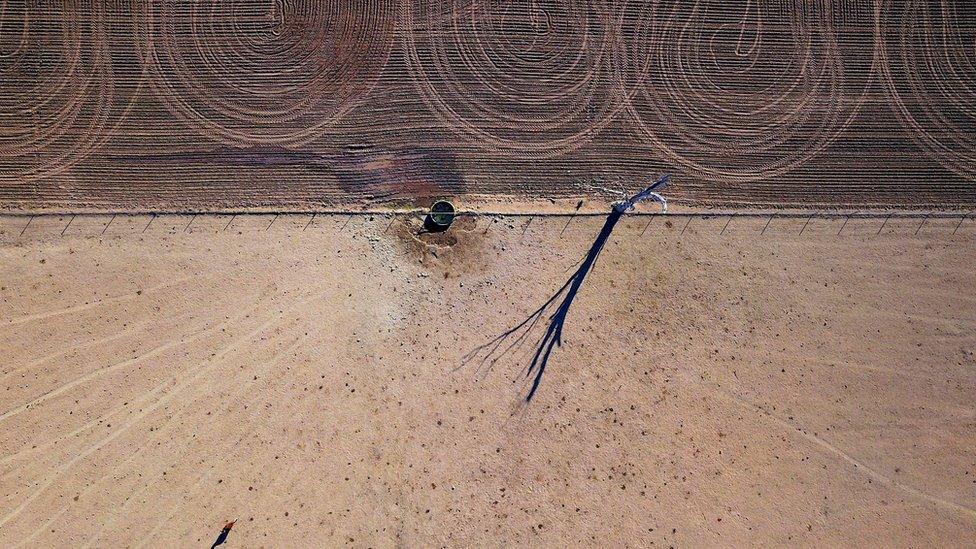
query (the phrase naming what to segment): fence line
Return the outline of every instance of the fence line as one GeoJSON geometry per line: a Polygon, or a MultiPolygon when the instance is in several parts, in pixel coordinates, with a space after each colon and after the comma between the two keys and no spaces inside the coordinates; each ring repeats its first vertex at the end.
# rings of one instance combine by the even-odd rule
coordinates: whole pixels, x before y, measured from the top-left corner
{"type": "MultiPolygon", "coordinates": [[[[804,210],[700,210],[659,212],[653,211],[631,211],[628,216],[641,217],[762,218],[772,217],[788,219],[835,219],[848,218],[855,219],[910,218],[957,219],[976,216],[976,209],[944,210],[846,210],[839,209],[818,211],[804,210]]],[[[286,216],[306,215],[311,216],[388,216],[425,215],[428,210],[421,208],[404,209],[347,210],[339,209],[305,210],[236,210],[218,211],[178,210],[156,211],[148,210],[89,212],[69,211],[21,212],[14,211],[0,212],[0,218],[89,217],[103,217],[110,216],[133,217],[156,216],[160,217],[195,216],[286,216]]],[[[571,212],[524,211],[516,212],[477,210],[459,210],[456,215],[460,217],[605,217],[609,211],[571,212]]]]}
{"type": "MultiPolygon", "coordinates": [[[[775,227],[774,221],[803,220],[802,226],[796,229],[797,236],[820,232],[809,229],[813,220],[844,220],[835,234],[841,236],[852,220],[878,220],[881,224],[873,234],[880,236],[893,220],[917,220],[917,226],[909,230],[913,236],[923,236],[932,230],[922,230],[937,220],[958,220],[952,226],[939,231],[951,236],[957,235],[967,220],[976,223],[976,211],[917,211],[913,210],[877,211],[757,211],[715,211],[671,212],[664,214],[657,212],[633,212],[627,216],[647,219],[639,233],[642,237],[657,219],[675,218],[676,223],[668,225],[676,229],[681,236],[694,224],[699,233],[701,228],[693,221],[726,220],[715,227],[715,232],[722,235],[729,233],[734,220],[758,220],[762,225],[761,231],[758,227],[754,230],[761,236],[769,232],[782,233],[782,227],[775,227]]],[[[65,236],[68,228],[77,225],[77,218],[109,218],[106,224],[96,229],[98,235],[105,235],[111,226],[118,226],[117,218],[148,218],[147,223],[139,225],[132,231],[144,233],[159,219],[189,217],[185,224],[181,221],[175,231],[185,233],[195,232],[200,218],[231,217],[223,228],[225,233],[239,217],[271,218],[262,229],[249,228],[248,232],[269,231],[276,225],[279,217],[307,217],[309,221],[294,229],[304,233],[320,218],[345,219],[336,232],[343,232],[354,218],[390,219],[383,232],[387,232],[397,218],[411,217],[421,220],[427,210],[414,209],[397,211],[384,210],[368,211],[268,212],[247,211],[219,213],[187,211],[183,212],[59,213],[50,212],[34,213],[0,213],[0,224],[5,220],[12,221],[11,234],[18,238],[29,237],[39,230],[38,225],[47,226],[46,230],[65,236]],[[64,225],[52,228],[43,219],[64,218],[64,225]]],[[[456,215],[464,217],[504,219],[508,218],[525,220],[521,230],[523,235],[528,232],[534,218],[567,219],[559,234],[563,234],[578,217],[582,220],[606,217],[607,212],[519,212],[515,213],[474,211],[461,211],[456,215]]]]}

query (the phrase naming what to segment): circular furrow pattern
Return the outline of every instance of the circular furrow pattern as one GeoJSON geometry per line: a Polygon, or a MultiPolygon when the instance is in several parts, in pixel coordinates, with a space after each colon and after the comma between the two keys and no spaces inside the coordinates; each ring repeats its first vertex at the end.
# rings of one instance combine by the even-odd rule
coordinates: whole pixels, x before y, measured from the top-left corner
{"type": "Polygon", "coordinates": [[[620,12],[620,53],[617,57],[618,80],[642,137],[658,152],[698,176],[726,183],[768,179],[799,167],[827,147],[855,116],[874,72],[873,41],[869,32],[837,23],[829,0],[800,3],[699,1],[693,2],[628,0],[620,12]]]}
{"type": "Polygon", "coordinates": [[[885,0],[878,7],[877,28],[879,48],[882,53],[885,80],[896,110],[905,125],[934,159],[950,170],[970,180],[976,179],[976,5],[965,1],[928,1],[912,0],[896,2],[885,0]]]}
{"type": "Polygon", "coordinates": [[[217,141],[236,146],[260,144],[297,145],[312,140],[359,104],[370,90],[387,61],[393,42],[397,13],[396,0],[273,0],[260,2],[233,0],[161,0],[149,2],[146,11],[146,58],[153,64],[153,82],[161,99],[178,119],[217,141]]]}
{"type": "Polygon", "coordinates": [[[494,152],[533,158],[551,157],[576,149],[605,126],[622,105],[614,92],[611,79],[614,42],[611,13],[605,0],[445,0],[441,2],[409,0],[405,21],[408,62],[419,93],[439,119],[440,124],[462,135],[469,144],[494,152]]]}
{"type": "Polygon", "coordinates": [[[141,83],[140,65],[132,47],[133,28],[129,16],[132,7],[125,2],[102,2],[71,0],[56,5],[43,2],[11,2],[0,0],[0,159],[0,180],[23,182],[56,175],[76,164],[109,139],[126,114],[141,83]]]}

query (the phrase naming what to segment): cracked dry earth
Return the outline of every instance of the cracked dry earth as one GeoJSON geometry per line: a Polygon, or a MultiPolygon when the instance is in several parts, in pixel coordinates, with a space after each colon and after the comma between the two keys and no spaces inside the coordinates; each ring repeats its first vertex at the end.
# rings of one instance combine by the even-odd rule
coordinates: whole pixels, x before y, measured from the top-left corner
{"type": "Polygon", "coordinates": [[[238,519],[226,546],[568,546],[807,545],[964,546],[976,540],[976,222],[954,227],[893,220],[877,235],[879,220],[816,220],[800,233],[802,220],[751,221],[701,220],[691,225],[627,217],[616,230],[569,313],[563,347],[556,351],[532,405],[519,404],[525,354],[508,356],[489,371],[459,366],[463,355],[527,315],[561,285],[602,224],[600,218],[554,219],[483,218],[465,221],[445,235],[415,237],[418,220],[321,217],[306,227],[308,216],[160,217],[144,230],[148,218],[77,217],[60,236],[67,219],[37,218],[21,236],[24,219],[3,219],[0,231],[0,546],[208,546],[226,521],[238,519]]]}

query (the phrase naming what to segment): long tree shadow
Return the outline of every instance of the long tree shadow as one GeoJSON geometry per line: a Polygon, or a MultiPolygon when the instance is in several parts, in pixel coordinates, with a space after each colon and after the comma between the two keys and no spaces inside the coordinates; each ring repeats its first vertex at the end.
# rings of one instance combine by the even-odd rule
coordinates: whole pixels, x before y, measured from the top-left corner
{"type": "Polygon", "coordinates": [[[529,403],[537,391],[554,348],[562,346],[562,332],[569,311],[581,286],[597,260],[619,220],[639,202],[650,198],[661,203],[665,212],[667,208],[666,201],[657,192],[669,182],[669,176],[665,175],[650,186],[628,200],[615,203],[600,232],[574,273],[552,297],[520,323],[467,354],[462,360],[462,366],[470,363],[480,357],[479,367],[486,365],[490,369],[498,360],[521,347],[548,313],[552,311],[546,320],[546,328],[534,345],[534,351],[525,375],[526,379],[533,377],[531,385],[525,399],[529,403]]]}

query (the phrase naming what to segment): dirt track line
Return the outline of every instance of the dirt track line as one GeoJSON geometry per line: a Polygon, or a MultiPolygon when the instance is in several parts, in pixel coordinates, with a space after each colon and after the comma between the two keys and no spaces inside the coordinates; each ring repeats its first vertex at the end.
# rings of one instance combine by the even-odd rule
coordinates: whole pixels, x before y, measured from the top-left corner
{"type": "Polygon", "coordinates": [[[4,380],[14,374],[23,370],[29,370],[59,357],[64,357],[76,352],[91,348],[123,338],[130,335],[134,332],[140,332],[144,328],[152,324],[148,320],[140,323],[132,325],[119,332],[90,341],[72,346],[64,350],[37,358],[27,363],[20,365],[16,365],[8,371],[2,373],[4,380]]]}
{"type": "MultiPolygon", "coordinates": [[[[225,320],[209,327],[203,328],[190,333],[190,338],[165,343],[157,346],[143,354],[93,371],[81,376],[70,382],[48,392],[22,405],[12,409],[0,416],[0,421],[23,412],[27,409],[59,395],[85,382],[125,366],[134,364],[151,357],[162,351],[182,345],[192,343],[202,338],[204,334],[212,333],[225,326],[230,324],[231,320],[225,320]]],[[[257,308],[257,303],[245,310],[244,315],[238,315],[235,320],[242,318],[257,308]]],[[[14,456],[21,452],[0,459],[0,464],[6,463],[14,456]]],[[[49,443],[66,438],[67,436],[52,439],[49,443]]],[[[104,418],[116,412],[111,412],[101,417],[104,418]]]]}
{"type": "MultiPolygon", "coordinates": [[[[212,333],[223,327],[233,323],[228,319],[192,333],[193,337],[189,340],[166,343],[155,348],[144,354],[105,368],[114,368],[125,363],[138,362],[164,347],[171,348],[181,344],[188,344],[201,339],[203,333],[212,333]]],[[[122,410],[123,406],[117,406],[115,409],[95,419],[73,431],[63,436],[52,439],[36,448],[29,448],[0,458],[0,464],[6,464],[22,453],[34,451],[49,446],[85,430],[90,427],[122,410]]],[[[251,306],[245,309],[243,313],[236,316],[233,320],[235,322],[245,317],[258,308],[259,303],[255,301],[251,306]]],[[[166,385],[166,380],[143,394],[145,395],[152,394],[166,385]]],[[[0,417],[0,422],[13,412],[20,413],[24,410],[14,409],[0,417]]],[[[34,400],[42,399],[47,400],[57,395],[46,394],[34,400]]],[[[18,407],[25,409],[37,403],[32,401],[18,407]]],[[[72,387],[80,384],[71,381],[72,387]]],[[[59,394],[65,391],[59,389],[59,394]]]]}
{"type": "Polygon", "coordinates": [[[745,409],[767,418],[780,426],[798,435],[832,454],[853,466],[855,470],[889,488],[896,489],[943,510],[950,511],[976,520],[976,509],[932,495],[897,481],[880,472],[826,440],[816,435],[801,429],[777,416],[750,402],[719,387],[714,382],[706,382],[714,392],[722,396],[729,401],[745,409]]]}
{"type": "MultiPolygon", "coordinates": [[[[125,508],[140,494],[157,483],[153,481],[145,484],[129,494],[126,500],[121,507],[113,509],[108,520],[102,523],[99,529],[82,547],[91,547],[110,525],[114,524],[125,508]]],[[[260,378],[278,364],[280,357],[298,347],[306,338],[300,336],[296,340],[277,353],[273,359],[264,362],[264,367],[257,371],[260,378]]],[[[155,431],[160,434],[154,435],[135,453],[129,456],[121,465],[131,463],[147,448],[152,447],[151,442],[161,436],[162,428],[155,431]]],[[[158,531],[169,519],[183,501],[181,501],[171,507],[167,517],[162,520],[153,528],[152,533],[158,531]]],[[[112,475],[105,475],[98,480],[89,484],[81,493],[82,496],[95,489],[100,482],[112,475]]],[[[228,396],[237,397],[244,393],[254,382],[243,384],[237,384],[238,390],[228,396]]],[[[185,406],[167,420],[168,425],[184,414],[186,410],[185,406]]],[[[211,475],[215,468],[211,467],[192,487],[198,486],[203,480],[211,475]]],[[[152,536],[139,536],[143,540],[135,547],[142,547],[150,540],[152,536]]],[[[253,432],[252,428],[240,436],[234,446],[240,443],[249,434],[253,432]]],[[[224,463],[230,458],[224,458],[217,463],[224,463]]],[[[249,375],[256,370],[249,370],[249,375]]],[[[188,491],[184,490],[184,494],[188,491]]]]}
{"type": "Polygon", "coordinates": [[[22,539],[12,546],[15,548],[24,547],[38,537],[40,533],[46,531],[51,524],[70,507],[66,505],[61,508],[59,512],[53,515],[41,525],[32,532],[26,537],[22,539]]]}
{"type": "MultiPolygon", "coordinates": [[[[802,358],[800,364],[807,366],[815,366],[828,369],[842,367],[848,370],[858,372],[871,372],[903,377],[928,382],[933,381],[932,377],[922,374],[918,374],[906,369],[890,368],[872,365],[868,363],[842,358],[831,359],[823,358],[802,358]]],[[[783,359],[796,358],[798,354],[775,349],[766,349],[761,353],[750,353],[756,357],[764,355],[777,355],[783,359]]]]}
{"type": "MultiPolygon", "coordinates": [[[[259,373],[263,375],[279,362],[279,358],[299,346],[306,338],[300,336],[293,342],[275,354],[273,358],[267,361],[259,373]]],[[[125,508],[132,500],[136,493],[140,493],[153,484],[146,484],[130,495],[121,508],[113,511],[110,520],[103,524],[94,537],[87,542],[85,546],[89,546],[97,540],[107,527],[107,525],[114,522],[118,516],[120,510],[125,508]]],[[[130,455],[119,465],[128,464],[132,462],[147,449],[151,447],[151,442],[162,436],[163,428],[158,428],[153,436],[134,453],[130,455]]],[[[99,483],[112,475],[106,474],[97,481],[91,483],[80,494],[84,495],[95,490],[99,483]]],[[[186,412],[186,405],[167,419],[165,423],[170,424],[186,412]]],[[[238,385],[238,389],[232,396],[241,396],[252,383],[242,385],[238,385]]],[[[193,485],[197,486],[206,477],[212,474],[213,468],[193,485]]],[[[67,511],[68,507],[64,507],[52,520],[67,511]]],[[[178,502],[171,510],[171,516],[182,502],[178,502]]],[[[248,431],[238,439],[241,440],[252,431],[248,431]]],[[[42,525],[36,532],[41,531],[46,527],[42,525]]],[[[160,526],[166,521],[162,521],[156,528],[160,526]]],[[[28,538],[33,538],[37,534],[33,534],[28,538]]]]}
{"type": "MultiPolygon", "coordinates": [[[[259,378],[263,381],[264,376],[277,365],[282,357],[300,346],[305,340],[310,339],[306,336],[298,336],[295,341],[287,345],[270,359],[263,362],[263,367],[257,370],[248,370],[248,376],[256,371],[259,378]]],[[[108,525],[114,523],[116,519],[135,497],[157,483],[157,480],[144,485],[130,495],[129,499],[119,508],[114,510],[110,519],[103,524],[98,533],[85,543],[84,547],[89,547],[97,541],[108,525]]],[[[146,546],[164,525],[168,523],[179,507],[185,503],[185,498],[172,505],[166,516],[158,522],[148,534],[140,536],[141,540],[135,547],[137,548],[146,546]]],[[[237,390],[227,395],[221,395],[235,399],[256,383],[252,380],[245,383],[236,385],[237,390]]],[[[247,436],[253,433],[256,426],[252,425],[230,446],[235,447],[247,436]]],[[[216,470],[216,466],[213,466],[192,485],[191,489],[196,487],[216,470]]],[[[138,452],[127,459],[124,463],[132,462],[144,449],[150,447],[150,444],[145,444],[138,452]]],[[[174,419],[182,416],[186,410],[185,406],[166,422],[171,424],[174,419]]],[[[106,475],[86,488],[85,492],[95,489],[98,482],[110,475],[106,475]]],[[[229,455],[215,463],[214,465],[220,465],[231,459],[229,455]]],[[[159,429],[153,439],[162,436],[162,429],[159,429]]],[[[184,495],[190,490],[183,490],[184,495]]]]}
{"type": "MultiPolygon", "coordinates": [[[[25,448],[19,451],[3,457],[0,461],[0,465],[6,465],[14,461],[20,456],[24,454],[30,454],[40,452],[49,447],[56,445],[58,442],[69,439],[91,429],[120,412],[124,411],[127,407],[119,405],[108,412],[91,420],[86,423],[81,425],[72,431],[61,436],[47,441],[34,447],[25,448]]],[[[163,382],[142,393],[130,401],[134,409],[143,402],[150,401],[155,395],[164,388],[167,383],[163,382]]],[[[3,478],[6,479],[13,470],[4,473],[3,478]]]]}
{"type": "MultiPolygon", "coordinates": [[[[135,424],[146,417],[164,403],[168,402],[198,378],[210,369],[216,362],[236,349],[242,344],[251,340],[256,336],[280,320],[286,312],[290,312],[296,308],[323,296],[326,291],[307,297],[292,305],[278,314],[273,316],[253,330],[244,335],[225,347],[205,361],[206,366],[200,368],[191,376],[165,394],[154,404],[134,416],[117,430],[78,454],[62,465],[19,505],[0,519],[0,529],[15,518],[32,502],[51,486],[58,478],[80,461],[94,453],[120,436],[135,424]]],[[[173,378],[169,381],[179,381],[173,378]]]]}
{"type": "MultiPolygon", "coordinates": [[[[177,511],[187,501],[185,496],[171,507],[163,518],[159,520],[149,532],[142,536],[139,542],[135,545],[135,549],[140,549],[147,546],[155,537],[164,526],[170,522],[177,511]]],[[[188,494],[193,490],[197,489],[202,483],[211,477],[215,469],[210,469],[205,473],[191,486],[183,489],[183,494],[188,494]]],[[[87,549],[94,546],[104,529],[104,524],[103,529],[95,536],[91,539],[85,542],[81,549],[87,549]]],[[[237,441],[238,445],[243,440],[246,435],[242,435],[237,441]]],[[[113,523],[116,515],[113,515],[110,521],[113,523]]]]}
{"type": "MultiPolygon", "coordinates": [[[[90,309],[102,305],[127,300],[139,295],[138,291],[93,301],[89,303],[71,306],[53,311],[33,314],[9,320],[0,325],[0,328],[8,326],[15,326],[30,322],[54,317],[90,309]]],[[[141,290],[143,295],[156,292],[166,288],[186,281],[192,279],[192,277],[187,276],[178,278],[145,290],[141,290]]]]}
{"type": "Polygon", "coordinates": [[[94,370],[37,397],[0,415],[0,422],[17,415],[30,408],[60,395],[78,386],[101,376],[140,362],[157,355],[162,352],[197,340],[201,334],[209,333],[212,329],[203,329],[191,333],[188,340],[183,339],[161,344],[138,356],[107,366],[94,370]]]}

